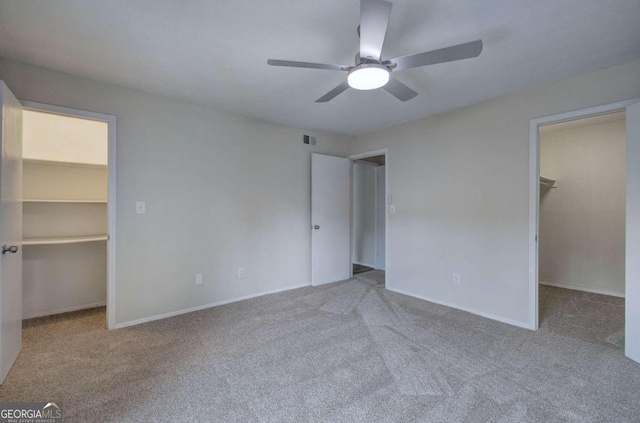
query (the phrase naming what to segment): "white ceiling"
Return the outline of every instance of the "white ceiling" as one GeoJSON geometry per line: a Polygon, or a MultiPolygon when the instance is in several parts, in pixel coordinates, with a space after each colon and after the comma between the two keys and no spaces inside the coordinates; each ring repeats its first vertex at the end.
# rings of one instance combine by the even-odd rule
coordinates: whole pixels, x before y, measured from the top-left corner
{"type": "Polygon", "coordinates": [[[0,0],[0,56],[262,119],[321,132],[350,135],[373,131],[472,104],[511,92],[624,63],[640,57],[640,0],[465,0],[395,1],[383,53],[385,59],[443,47],[482,38],[485,49],[479,58],[399,72],[395,76],[421,94],[403,104],[383,90],[363,91],[348,90],[326,105],[313,102],[345,79],[346,72],[268,67],[267,58],[352,64],[359,43],[355,32],[359,17],[358,0],[129,0],[107,1],[67,0],[0,0]]]}

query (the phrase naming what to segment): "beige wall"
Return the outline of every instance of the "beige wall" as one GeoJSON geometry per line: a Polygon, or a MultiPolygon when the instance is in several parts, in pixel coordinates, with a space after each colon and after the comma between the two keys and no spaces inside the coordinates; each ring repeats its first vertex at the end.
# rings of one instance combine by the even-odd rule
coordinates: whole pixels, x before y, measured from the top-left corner
{"type": "Polygon", "coordinates": [[[611,295],[624,296],[625,284],[625,163],[626,135],[624,116],[621,112],[621,119],[611,122],[540,133],[540,173],[558,180],[558,188],[541,189],[539,243],[539,276],[540,282],[611,295]]]}
{"type": "MultiPolygon", "coordinates": [[[[268,123],[10,61],[0,59],[0,75],[19,98],[118,116],[118,167],[117,322],[122,322],[309,282],[310,148],[301,144],[301,130],[268,123]],[[141,217],[134,212],[135,200],[147,200],[147,214],[141,217]],[[193,285],[193,274],[202,271],[206,282],[200,287],[193,285]],[[239,266],[245,266],[246,279],[235,278],[239,266]]],[[[391,288],[517,324],[528,325],[528,227],[529,121],[534,118],[632,98],[640,97],[640,61],[633,62],[541,87],[511,94],[474,106],[354,138],[350,146],[342,139],[318,134],[317,152],[345,155],[389,147],[389,186],[398,212],[390,216],[387,277],[391,288]],[[453,273],[462,275],[459,287],[451,283],[453,273]]]]}
{"type": "Polygon", "coordinates": [[[23,251],[23,318],[28,318],[52,314],[100,305],[104,305],[106,300],[106,279],[107,255],[105,242],[93,242],[89,243],[69,244],[50,246],[24,246],[23,251]]]}
{"type": "Polygon", "coordinates": [[[352,154],[388,147],[388,187],[398,211],[390,216],[388,232],[389,240],[387,278],[391,288],[513,323],[528,326],[529,295],[528,242],[529,214],[529,127],[530,119],[640,97],[640,60],[625,64],[541,87],[518,92],[470,107],[357,137],[352,142],[352,154]],[[452,274],[461,274],[461,285],[452,285],[452,274]]]}
{"type": "Polygon", "coordinates": [[[346,155],[348,146],[344,139],[317,134],[318,144],[314,149],[302,144],[302,130],[264,122],[129,89],[93,81],[0,58],[0,77],[20,99],[114,115],[117,119],[117,324],[257,293],[310,283],[310,151],[346,155]],[[135,203],[138,199],[147,203],[147,215],[135,215],[135,203]],[[194,274],[204,272],[204,285],[194,286],[194,274]],[[245,267],[245,279],[237,279],[237,269],[245,267]]]}
{"type": "Polygon", "coordinates": [[[47,113],[25,110],[23,113],[23,158],[39,160],[107,165],[108,153],[108,123],[47,113]]]}

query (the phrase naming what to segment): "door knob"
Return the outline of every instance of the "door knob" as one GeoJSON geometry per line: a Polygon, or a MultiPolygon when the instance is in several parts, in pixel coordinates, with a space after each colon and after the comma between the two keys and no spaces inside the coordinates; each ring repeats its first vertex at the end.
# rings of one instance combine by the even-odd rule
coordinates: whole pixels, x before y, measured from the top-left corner
{"type": "Polygon", "coordinates": [[[320,226],[319,225],[315,225],[314,224],[313,229],[318,230],[320,229],[320,226]]]}
{"type": "Polygon", "coordinates": [[[8,252],[13,254],[14,253],[18,252],[18,246],[12,246],[6,247],[8,246],[4,245],[2,247],[2,255],[6,254],[8,252]]]}

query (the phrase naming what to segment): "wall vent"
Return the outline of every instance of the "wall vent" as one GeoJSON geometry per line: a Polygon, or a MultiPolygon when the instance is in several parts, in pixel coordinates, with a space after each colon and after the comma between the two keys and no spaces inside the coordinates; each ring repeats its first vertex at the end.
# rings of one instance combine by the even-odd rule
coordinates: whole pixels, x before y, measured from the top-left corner
{"type": "Polygon", "coordinates": [[[303,135],[303,143],[309,145],[316,145],[316,138],[312,136],[307,135],[303,135]]]}

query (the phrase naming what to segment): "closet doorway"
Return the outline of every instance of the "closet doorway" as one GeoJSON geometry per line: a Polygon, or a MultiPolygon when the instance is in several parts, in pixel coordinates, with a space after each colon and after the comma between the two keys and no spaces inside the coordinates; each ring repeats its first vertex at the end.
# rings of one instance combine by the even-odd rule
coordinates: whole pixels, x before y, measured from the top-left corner
{"type": "Polygon", "coordinates": [[[389,286],[389,278],[387,274],[388,240],[387,234],[388,218],[387,210],[395,211],[391,203],[388,191],[388,151],[386,148],[350,156],[352,167],[351,189],[352,197],[351,246],[352,276],[357,276],[370,283],[384,287],[389,286]]]}
{"type": "Polygon", "coordinates": [[[37,324],[44,318],[63,317],[68,313],[84,313],[91,316],[90,320],[112,329],[115,325],[115,178],[115,117],[35,103],[23,103],[23,281],[23,318],[37,324]]]}
{"type": "Polygon", "coordinates": [[[623,351],[625,334],[625,265],[626,133],[625,110],[612,112],[543,126],[539,128],[540,156],[539,269],[539,315],[541,328],[555,333],[623,351]]]}
{"type": "Polygon", "coordinates": [[[640,363],[640,261],[636,260],[640,252],[640,98],[534,119],[530,123],[529,290],[529,320],[531,329],[545,328],[562,335],[622,350],[627,357],[640,363]],[[607,304],[594,313],[584,314],[585,301],[607,304]],[[569,144],[581,145],[581,149],[574,151],[564,165],[554,164],[572,148],[569,144]],[[560,132],[585,131],[590,126],[593,130],[569,138],[565,146],[560,132]],[[569,301],[559,300],[547,291],[561,288],[569,301]],[[559,307],[544,302],[543,296],[551,297],[559,307]],[[543,147],[546,138],[561,144],[543,147]],[[610,143],[603,143],[600,138],[615,139],[610,143]],[[574,298],[579,298],[583,304],[576,305],[574,298]],[[559,324],[553,329],[553,318],[559,324]],[[617,312],[608,306],[619,307],[617,312]],[[609,330],[617,324],[617,330],[609,330]]]}
{"type": "Polygon", "coordinates": [[[352,195],[353,199],[352,212],[352,249],[353,275],[373,270],[385,270],[385,211],[386,197],[385,182],[386,178],[385,167],[385,155],[380,155],[353,161],[352,195]]]}

